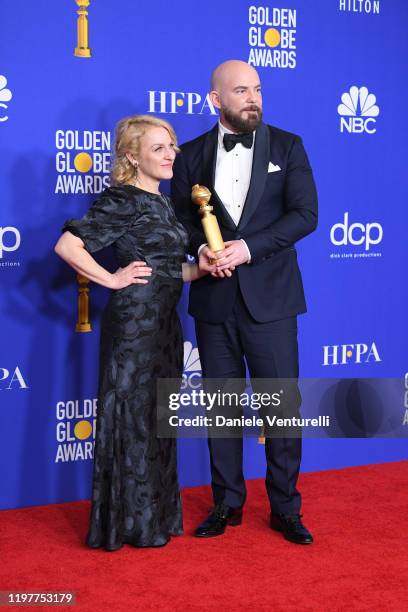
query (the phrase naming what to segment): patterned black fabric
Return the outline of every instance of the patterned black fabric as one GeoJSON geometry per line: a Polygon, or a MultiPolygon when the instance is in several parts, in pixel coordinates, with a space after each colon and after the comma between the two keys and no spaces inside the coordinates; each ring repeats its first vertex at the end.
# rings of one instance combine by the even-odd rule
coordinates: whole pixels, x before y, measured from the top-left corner
{"type": "Polygon", "coordinates": [[[181,266],[185,256],[187,237],[185,230],[177,221],[169,197],[155,195],[129,185],[107,188],[82,219],[67,221],[63,229],[81,238],[90,253],[112,244],[121,268],[135,260],[144,260],[154,269],[147,285],[134,285],[113,292],[103,315],[101,334],[99,397],[95,449],[92,504],[87,544],[94,548],[103,546],[113,551],[126,543],[136,546],[161,546],[167,542],[170,535],[182,534],[182,517],[177,475],[175,440],[156,438],[156,378],[181,377],[183,349],[182,332],[176,309],[182,288],[181,266]]]}

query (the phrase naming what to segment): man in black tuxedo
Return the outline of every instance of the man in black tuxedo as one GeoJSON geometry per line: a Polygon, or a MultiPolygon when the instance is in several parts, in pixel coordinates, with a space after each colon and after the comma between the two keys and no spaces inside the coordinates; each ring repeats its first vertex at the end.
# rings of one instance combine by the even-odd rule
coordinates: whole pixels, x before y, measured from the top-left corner
{"type": "MultiPolygon", "coordinates": [[[[257,71],[244,62],[232,60],[219,65],[212,75],[211,100],[220,113],[219,123],[210,131],[183,145],[174,165],[172,196],[177,215],[190,233],[189,253],[200,258],[200,266],[211,273],[190,286],[189,313],[195,318],[197,339],[204,378],[245,378],[245,361],[252,378],[298,378],[297,315],[306,311],[302,282],[294,243],[315,230],[317,223],[317,195],[310,165],[301,140],[298,136],[263,123],[261,88],[257,71]],[[223,252],[215,254],[208,248],[196,207],[191,201],[191,188],[196,183],[210,188],[212,202],[226,246],[223,252]]],[[[301,459],[301,436],[280,438],[266,437],[265,445],[267,467],[266,487],[271,507],[271,528],[282,532],[289,541],[302,544],[313,543],[313,537],[302,523],[300,514],[301,498],[296,487],[301,459]]],[[[215,506],[209,516],[195,531],[197,537],[209,537],[223,534],[227,525],[240,525],[246,494],[242,463],[242,438],[216,438],[209,436],[213,495],[215,506]]]]}

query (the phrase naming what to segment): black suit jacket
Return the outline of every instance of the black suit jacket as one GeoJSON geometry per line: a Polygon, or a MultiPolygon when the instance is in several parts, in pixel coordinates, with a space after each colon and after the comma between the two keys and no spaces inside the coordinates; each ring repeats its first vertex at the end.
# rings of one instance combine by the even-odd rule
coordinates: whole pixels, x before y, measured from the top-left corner
{"type": "Polygon", "coordinates": [[[303,287],[295,247],[296,242],[313,231],[317,224],[317,196],[311,168],[300,137],[263,123],[256,130],[251,180],[242,215],[237,227],[214,190],[215,168],[218,139],[218,123],[212,130],[181,146],[181,152],[176,158],[172,183],[172,196],[177,216],[186,228],[190,236],[189,253],[195,256],[200,245],[206,243],[197,206],[191,202],[191,189],[194,184],[206,185],[212,193],[211,204],[217,217],[224,240],[245,239],[251,254],[251,263],[238,266],[231,278],[219,279],[208,275],[190,285],[189,313],[196,318],[212,323],[222,323],[230,312],[239,286],[248,309],[256,321],[263,322],[277,320],[299,314],[306,311],[303,287]],[[281,169],[273,172],[268,172],[269,162],[281,169]]]}

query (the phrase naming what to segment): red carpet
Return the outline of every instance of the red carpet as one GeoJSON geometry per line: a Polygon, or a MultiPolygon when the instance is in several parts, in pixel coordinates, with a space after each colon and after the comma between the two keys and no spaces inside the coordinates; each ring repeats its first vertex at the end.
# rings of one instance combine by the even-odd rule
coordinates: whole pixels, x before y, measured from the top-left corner
{"type": "MultiPolygon", "coordinates": [[[[163,610],[167,611],[198,610],[230,611],[241,610],[323,612],[363,610],[387,612],[408,610],[408,539],[407,532],[408,488],[408,461],[301,475],[300,483],[304,501],[303,510],[305,523],[315,536],[315,545],[302,547],[286,542],[281,535],[268,529],[266,492],[262,480],[248,481],[248,498],[242,527],[228,528],[224,536],[200,541],[191,535],[193,528],[206,514],[211,503],[209,488],[203,487],[183,490],[186,535],[172,540],[166,547],[158,549],[135,549],[127,546],[115,553],[89,550],[83,546],[88,517],[88,502],[81,502],[6,511],[1,512],[1,557],[0,590],[71,590],[77,593],[77,605],[71,609],[81,611],[163,610]]],[[[50,610],[43,606],[32,610],[50,610]]],[[[1,607],[12,611],[17,607],[1,607]]]]}

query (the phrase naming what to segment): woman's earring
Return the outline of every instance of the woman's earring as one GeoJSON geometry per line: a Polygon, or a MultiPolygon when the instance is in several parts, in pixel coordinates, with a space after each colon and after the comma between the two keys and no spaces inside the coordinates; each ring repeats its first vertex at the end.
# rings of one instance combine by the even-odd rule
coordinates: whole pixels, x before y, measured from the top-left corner
{"type": "Polygon", "coordinates": [[[138,162],[131,157],[131,156],[127,154],[126,157],[129,163],[137,170],[138,166],[138,162]]]}

